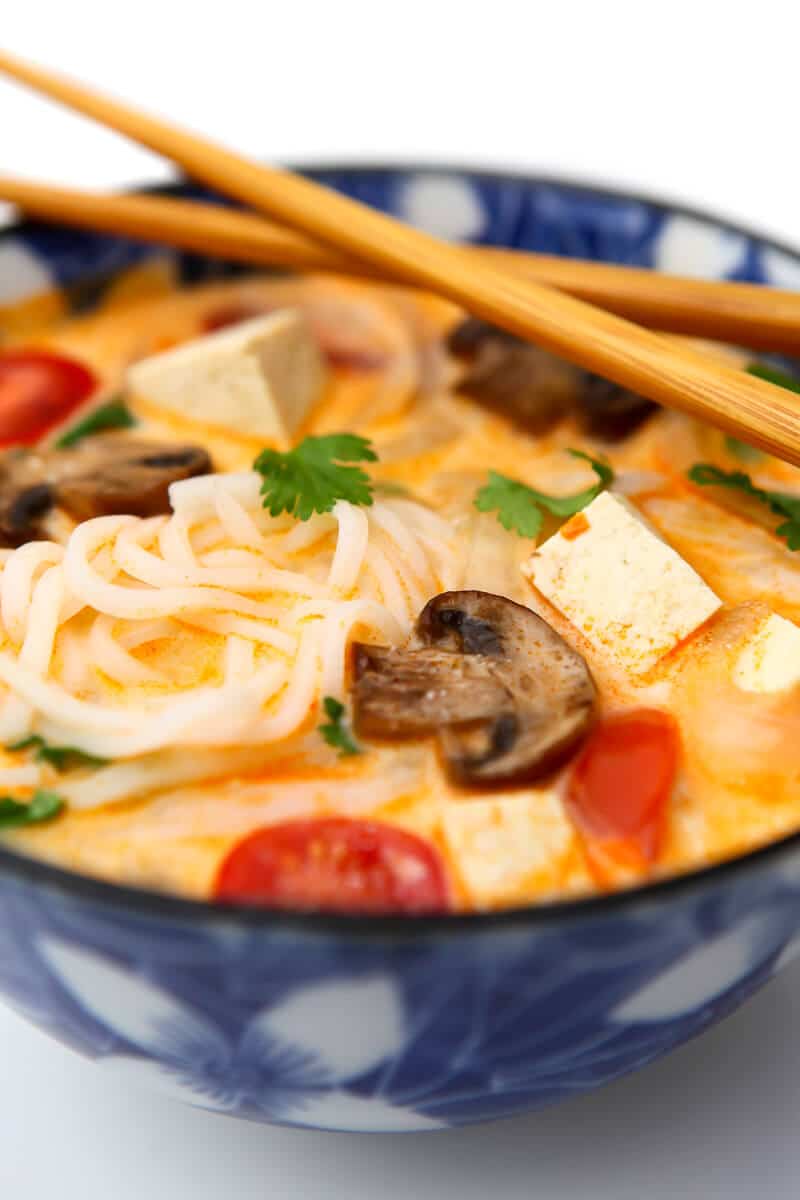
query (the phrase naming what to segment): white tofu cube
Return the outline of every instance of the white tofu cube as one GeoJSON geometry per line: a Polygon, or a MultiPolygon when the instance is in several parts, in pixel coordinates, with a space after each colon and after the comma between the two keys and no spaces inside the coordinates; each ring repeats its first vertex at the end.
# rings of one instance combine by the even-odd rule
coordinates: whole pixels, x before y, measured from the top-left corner
{"type": "Polygon", "coordinates": [[[761,693],[774,693],[790,689],[800,684],[800,627],[777,614],[771,614],[750,639],[738,658],[733,671],[734,682],[742,690],[761,693]]]}
{"type": "Polygon", "coordinates": [[[646,672],[712,615],[722,603],[689,564],[669,546],[627,500],[605,492],[536,551],[522,569],[535,586],[602,653],[633,675],[646,672]]]}
{"type": "Polygon", "coordinates": [[[192,420],[261,438],[268,442],[285,444],[303,421],[323,390],[326,369],[321,354],[303,314],[293,310],[283,310],[227,328],[134,364],[128,371],[128,384],[134,394],[192,420]]]}
{"type": "Polygon", "coordinates": [[[556,893],[566,886],[572,890],[583,884],[588,886],[589,878],[580,856],[577,836],[563,809],[561,801],[552,789],[527,790],[507,798],[461,799],[450,801],[441,820],[445,842],[470,901],[479,908],[556,893]]]}

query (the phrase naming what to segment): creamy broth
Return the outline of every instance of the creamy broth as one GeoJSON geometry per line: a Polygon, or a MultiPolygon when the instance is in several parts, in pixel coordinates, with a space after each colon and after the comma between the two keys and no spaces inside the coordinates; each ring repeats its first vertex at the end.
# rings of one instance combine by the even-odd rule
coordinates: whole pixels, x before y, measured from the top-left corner
{"type": "MultiPolygon", "coordinates": [[[[213,896],[223,861],[248,835],[292,821],[331,818],[376,822],[413,835],[435,856],[451,909],[494,909],[623,887],[732,856],[797,828],[800,818],[800,663],[774,686],[763,685],[761,634],[772,614],[800,623],[800,557],[775,530],[781,518],[732,487],[699,487],[686,473],[697,462],[747,472],[760,488],[800,493],[800,472],[769,457],[748,455],[715,431],[666,410],[648,413],[622,436],[597,430],[579,401],[580,381],[544,378],[561,407],[536,430],[487,400],[484,381],[465,382],[471,368],[446,339],[464,314],[431,296],[326,277],[255,279],[116,302],[87,317],[7,334],[0,356],[35,347],[85,363],[98,380],[89,400],[40,439],[43,454],[86,412],[121,392],[137,426],[113,436],[203,447],[218,474],[250,473],[265,437],[229,427],[222,404],[218,421],[199,421],[129,387],[130,365],[263,313],[300,310],[326,362],[325,384],[290,440],[345,431],[370,439],[378,460],[367,465],[376,490],[372,507],[347,506],[305,522],[267,515],[253,486],[189,479],[172,485],[174,511],[128,523],[111,515],[78,522],[57,503],[44,518],[39,550],[3,550],[0,727],[6,747],[37,735],[106,761],[74,762],[59,770],[29,746],[0,754],[0,791],[22,803],[39,787],[63,797],[64,809],[52,820],[9,829],[3,836],[15,849],[90,875],[201,899],[213,896]],[[543,773],[486,784],[454,779],[438,736],[353,736],[361,753],[342,756],[320,735],[325,695],[343,703],[346,730],[353,719],[352,642],[402,648],[425,604],[444,592],[475,590],[514,600],[541,617],[587,665],[596,689],[594,729],[543,773]],[[608,504],[623,498],[637,520],[689,565],[716,599],[672,645],[633,668],[621,633],[613,645],[535,584],[552,537],[574,562],[599,501],[567,523],[548,510],[536,539],[502,527],[495,512],[477,512],[474,500],[491,470],[550,496],[576,495],[598,483],[591,463],[567,453],[576,447],[613,468],[608,504]],[[666,713],[675,733],[675,761],[657,830],[647,839],[602,831],[576,812],[576,773],[597,730],[616,717],[666,713]],[[47,620],[47,572],[59,611],[46,666],[24,644],[32,620],[47,620]],[[167,588],[216,586],[243,603],[178,609],[164,600],[167,588]],[[53,690],[43,707],[13,671],[18,663],[53,690]],[[27,607],[14,590],[21,554],[30,557],[27,607]],[[189,720],[169,706],[202,690],[205,698],[189,720]],[[270,588],[267,567],[295,578],[294,592],[270,588]],[[95,602],[69,596],[80,571],[95,602]],[[84,706],[74,719],[58,716],[66,699],[84,706]]],[[[609,574],[623,570],[612,546],[609,574]]]]}

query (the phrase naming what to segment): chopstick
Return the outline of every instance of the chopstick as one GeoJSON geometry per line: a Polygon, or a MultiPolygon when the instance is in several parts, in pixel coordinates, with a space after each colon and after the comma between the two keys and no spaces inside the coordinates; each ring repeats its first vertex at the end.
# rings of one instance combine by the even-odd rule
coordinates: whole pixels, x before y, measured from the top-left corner
{"type": "MultiPolygon", "coordinates": [[[[714,340],[737,343],[752,349],[800,353],[800,294],[759,285],[681,278],[643,269],[486,247],[469,247],[469,252],[523,278],[534,279],[655,329],[714,340]]],[[[307,237],[255,215],[209,203],[148,195],[107,195],[0,176],[0,199],[11,202],[37,218],[154,241],[234,261],[381,277],[365,263],[339,253],[307,237]]]]}
{"type": "Polygon", "coordinates": [[[48,71],[0,52],[0,71],[168,157],[197,178],[341,252],[366,261],[388,275],[436,291],[482,317],[649,398],[709,422],[789,462],[800,465],[800,397],[671,342],[635,324],[532,281],[521,280],[455,246],[440,241],[379,212],[286,171],[264,167],[199,136],[181,130],[48,71]]]}

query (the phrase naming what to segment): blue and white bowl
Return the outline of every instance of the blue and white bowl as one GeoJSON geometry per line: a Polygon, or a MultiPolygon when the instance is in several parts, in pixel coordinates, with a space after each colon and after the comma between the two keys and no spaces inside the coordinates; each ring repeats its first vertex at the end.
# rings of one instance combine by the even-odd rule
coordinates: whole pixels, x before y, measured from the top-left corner
{"type": "MultiPolygon", "coordinates": [[[[317,1128],[372,1131],[427,1130],[515,1114],[557,1102],[644,1066],[734,1010],[800,949],[800,835],[730,863],[631,893],[486,916],[372,919],[219,908],[88,880],[0,849],[0,989],[12,1007],[105,1067],[160,1088],[190,1103],[243,1118],[317,1128]]],[[[450,169],[336,167],[309,171],[314,178],[444,236],[700,275],[800,286],[800,256],[743,230],[669,205],[550,180],[450,169]]],[[[77,307],[94,303],[117,273],[154,251],[119,239],[24,223],[0,235],[0,304],[58,285],[77,307]]],[[[187,281],[240,271],[186,255],[173,256],[187,281]]]]}

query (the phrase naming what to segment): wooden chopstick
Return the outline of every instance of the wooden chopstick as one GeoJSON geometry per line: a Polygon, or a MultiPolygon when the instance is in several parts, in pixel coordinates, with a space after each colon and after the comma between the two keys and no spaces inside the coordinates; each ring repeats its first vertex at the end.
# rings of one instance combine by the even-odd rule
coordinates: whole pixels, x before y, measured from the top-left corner
{"type": "Polygon", "coordinates": [[[172,159],[193,176],[337,250],[370,263],[386,274],[440,293],[478,315],[645,396],[712,423],[785,460],[800,466],[800,397],[678,345],[624,319],[532,281],[519,279],[459,248],[419,232],[386,215],[286,171],[264,167],[201,137],[181,130],[48,71],[0,52],[0,71],[172,159]]]}
{"type": "MultiPolygon", "coordinates": [[[[800,353],[800,294],[760,285],[702,280],[666,275],[649,270],[487,247],[471,247],[469,252],[523,277],[534,279],[647,326],[668,332],[740,344],[752,349],[800,353]]],[[[107,195],[0,176],[0,199],[14,203],[31,215],[44,219],[153,241],[235,261],[376,277],[376,269],[258,216],[213,204],[148,195],[107,195]]]]}

